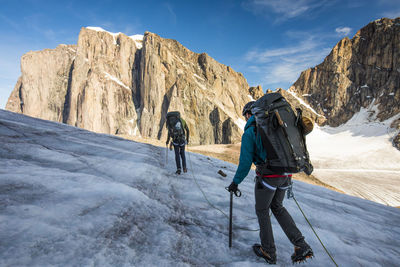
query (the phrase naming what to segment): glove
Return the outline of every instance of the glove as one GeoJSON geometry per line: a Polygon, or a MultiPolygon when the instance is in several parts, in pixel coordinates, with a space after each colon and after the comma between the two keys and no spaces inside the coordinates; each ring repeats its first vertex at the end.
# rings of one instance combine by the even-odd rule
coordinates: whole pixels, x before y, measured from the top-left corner
{"type": "Polygon", "coordinates": [[[236,193],[236,192],[238,189],[238,185],[232,181],[233,182],[229,185],[228,190],[230,192],[236,193]]]}
{"type": "Polygon", "coordinates": [[[166,146],[168,146],[169,142],[170,141],[166,141],[166,146]]]}
{"type": "Polygon", "coordinates": [[[173,143],[171,141],[169,148],[172,152],[173,143]]]}

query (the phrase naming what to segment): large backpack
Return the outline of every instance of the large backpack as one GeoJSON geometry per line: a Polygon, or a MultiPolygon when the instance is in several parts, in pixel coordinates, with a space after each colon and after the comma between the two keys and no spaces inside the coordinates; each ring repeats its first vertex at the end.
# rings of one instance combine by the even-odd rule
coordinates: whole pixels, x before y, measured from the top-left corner
{"type": "Polygon", "coordinates": [[[296,109],[297,116],[290,105],[282,95],[278,93],[269,93],[257,100],[253,105],[251,110],[253,115],[255,116],[257,133],[261,135],[262,144],[267,153],[267,158],[264,164],[257,166],[257,171],[263,174],[268,174],[275,173],[279,174],[286,173],[296,173],[304,171],[308,175],[312,173],[313,167],[310,161],[305,139],[305,127],[300,109],[296,109]]]}
{"type": "Polygon", "coordinates": [[[177,142],[181,143],[185,141],[185,135],[184,126],[182,121],[180,117],[180,113],[177,111],[167,112],[167,119],[166,126],[169,132],[169,134],[172,138],[174,142],[177,142]]]}

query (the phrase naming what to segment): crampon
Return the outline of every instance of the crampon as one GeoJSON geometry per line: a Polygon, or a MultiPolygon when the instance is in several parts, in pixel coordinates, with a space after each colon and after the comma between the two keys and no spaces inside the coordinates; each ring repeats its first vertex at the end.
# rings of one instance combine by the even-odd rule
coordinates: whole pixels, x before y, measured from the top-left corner
{"type": "Polygon", "coordinates": [[[309,247],[295,247],[295,252],[291,257],[293,265],[295,263],[301,263],[306,261],[307,259],[311,259],[314,255],[312,249],[309,247]]]}

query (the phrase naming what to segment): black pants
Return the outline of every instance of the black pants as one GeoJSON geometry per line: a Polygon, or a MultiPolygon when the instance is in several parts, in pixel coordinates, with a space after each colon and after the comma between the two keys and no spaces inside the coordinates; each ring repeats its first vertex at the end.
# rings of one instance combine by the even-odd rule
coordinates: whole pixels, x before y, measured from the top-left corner
{"type": "Polygon", "coordinates": [[[262,178],[258,177],[255,186],[255,207],[260,229],[261,246],[270,253],[276,253],[276,247],[275,247],[273,234],[269,212],[269,208],[271,210],[286,235],[293,245],[298,246],[305,242],[301,232],[300,232],[291,216],[283,205],[283,200],[285,196],[285,192],[289,185],[290,179],[289,177],[270,178],[262,178]]]}
{"type": "Polygon", "coordinates": [[[186,165],[185,150],[185,144],[179,145],[172,144],[174,145],[175,157],[177,169],[180,170],[181,168],[181,164],[180,160],[182,157],[182,161],[183,169],[186,169],[186,165]]]}

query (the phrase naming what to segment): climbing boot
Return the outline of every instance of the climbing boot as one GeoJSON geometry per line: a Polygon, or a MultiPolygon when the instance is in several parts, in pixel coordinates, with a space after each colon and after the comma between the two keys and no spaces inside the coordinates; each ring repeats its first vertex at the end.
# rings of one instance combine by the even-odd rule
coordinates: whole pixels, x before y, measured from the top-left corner
{"type": "Polygon", "coordinates": [[[276,253],[270,253],[266,252],[264,248],[259,244],[254,244],[253,246],[253,250],[254,252],[257,256],[262,258],[265,259],[266,262],[270,264],[276,264],[276,253]]]}
{"type": "Polygon", "coordinates": [[[293,263],[300,263],[305,261],[308,259],[313,257],[313,252],[310,246],[306,244],[305,244],[301,246],[295,246],[294,249],[295,252],[292,254],[291,258],[293,263]]]}

